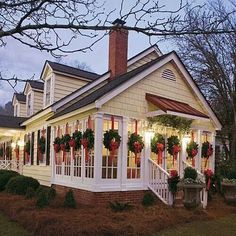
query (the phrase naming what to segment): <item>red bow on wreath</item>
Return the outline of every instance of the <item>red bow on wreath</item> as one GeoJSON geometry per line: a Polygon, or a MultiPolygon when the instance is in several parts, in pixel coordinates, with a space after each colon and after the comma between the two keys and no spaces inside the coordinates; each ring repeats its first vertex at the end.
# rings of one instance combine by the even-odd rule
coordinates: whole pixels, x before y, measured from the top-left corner
{"type": "Polygon", "coordinates": [[[191,152],[192,160],[192,166],[195,166],[195,156],[197,155],[198,151],[197,149],[193,149],[191,152]]]}
{"type": "Polygon", "coordinates": [[[181,149],[182,148],[178,145],[173,145],[173,167],[174,165],[174,161],[177,160],[177,156],[181,149]]]}
{"type": "Polygon", "coordinates": [[[164,149],[164,144],[162,143],[157,143],[157,146],[156,144],[158,153],[157,156],[158,156],[157,159],[158,164],[162,164],[162,156],[164,149]]]}
{"type": "Polygon", "coordinates": [[[61,146],[60,147],[63,153],[63,163],[65,161],[66,149],[66,147],[64,143],[59,145],[61,146]]]}
{"type": "Polygon", "coordinates": [[[88,144],[88,140],[85,138],[84,137],[81,141],[81,143],[85,151],[85,161],[87,162],[89,159],[88,144]]]}
{"type": "Polygon", "coordinates": [[[135,156],[135,163],[137,163],[137,154],[141,152],[142,150],[142,144],[140,142],[136,141],[135,143],[134,141],[135,156]]]}
{"type": "Polygon", "coordinates": [[[74,160],[75,158],[75,148],[76,144],[75,139],[71,139],[69,142],[70,147],[72,147],[72,154],[74,160]]]}
{"type": "Polygon", "coordinates": [[[110,143],[111,158],[112,160],[114,156],[115,155],[115,151],[119,148],[119,143],[114,139],[112,139],[110,143]]]}

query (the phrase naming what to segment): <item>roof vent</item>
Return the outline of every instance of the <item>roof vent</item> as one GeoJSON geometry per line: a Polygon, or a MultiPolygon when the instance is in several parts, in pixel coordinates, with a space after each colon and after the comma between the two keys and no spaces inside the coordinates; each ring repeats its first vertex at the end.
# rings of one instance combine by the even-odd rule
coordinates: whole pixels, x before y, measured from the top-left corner
{"type": "Polygon", "coordinates": [[[170,80],[176,81],[175,75],[172,70],[168,69],[165,69],[162,74],[162,78],[170,80]]]}

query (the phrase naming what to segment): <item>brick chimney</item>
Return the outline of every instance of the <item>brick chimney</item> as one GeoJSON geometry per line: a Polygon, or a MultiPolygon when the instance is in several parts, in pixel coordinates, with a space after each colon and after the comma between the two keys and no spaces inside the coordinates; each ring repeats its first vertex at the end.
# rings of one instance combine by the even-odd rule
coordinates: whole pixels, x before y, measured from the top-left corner
{"type": "Polygon", "coordinates": [[[125,23],[125,22],[119,19],[117,19],[113,22],[114,28],[110,31],[109,36],[109,69],[111,72],[111,78],[113,78],[127,72],[127,63],[128,43],[128,30],[122,28],[122,27],[125,23]]]}

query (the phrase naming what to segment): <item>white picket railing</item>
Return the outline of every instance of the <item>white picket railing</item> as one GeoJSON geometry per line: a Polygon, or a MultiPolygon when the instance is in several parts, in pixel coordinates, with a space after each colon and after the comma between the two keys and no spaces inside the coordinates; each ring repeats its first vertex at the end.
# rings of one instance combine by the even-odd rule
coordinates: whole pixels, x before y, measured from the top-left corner
{"type": "Polygon", "coordinates": [[[168,181],[169,173],[166,171],[160,166],[155,162],[153,160],[149,159],[149,181],[148,186],[150,190],[152,190],[155,195],[163,202],[168,205],[172,205],[173,203],[173,197],[171,192],[169,191],[168,186],[168,181]]]}
{"type": "Polygon", "coordinates": [[[21,175],[22,173],[23,167],[23,163],[19,161],[13,160],[0,160],[0,169],[9,170],[13,170],[19,172],[21,175]]]}
{"type": "MultiPolygon", "coordinates": [[[[200,194],[201,194],[201,202],[204,209],[207,207],[208,194],[208,190],[207,192],[206,187],[204,187],[200,194]]],[[[200,171],[196,169],[198,176],[199,179],[204,183],[205,183],[205,178],[204,174],[200,172],[200,171]]],[[[188,163],[185,161],[183,161],[183,171],[186,167],[190,167],[195,168],[193,167],[188,163]]]]}

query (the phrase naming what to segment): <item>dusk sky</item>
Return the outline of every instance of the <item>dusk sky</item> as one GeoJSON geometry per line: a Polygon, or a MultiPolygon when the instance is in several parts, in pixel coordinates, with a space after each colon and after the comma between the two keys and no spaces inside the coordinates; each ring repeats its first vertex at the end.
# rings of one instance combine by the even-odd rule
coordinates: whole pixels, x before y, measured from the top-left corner
{"type": "MultiPolygon", "coordinates": [[[[55,61],[56,59],[46,52],[41,52],[35,49],[32,49],[17,42],[13,39],[8,39],[5,47],[0,48],[0,70],[4,75],[9,77],[15,75],[20,78],[29,79],[34,75],[36,79],[38,79],[43,67],[45,60],[50,60],[55,61]]],[[[76,61],[87,64],[94,72],[103,73],[108,69],[108,35],[103,40],[99,42],[93,47],[93,51],[88,51],[85,53],[80,52],[67,55],[67,56],[62,59],[67,64],[72,64],[76,61]]],[[[150,46],[149,38],[141,34],[131,32],[129,35],[129,44],[128,53],[130,57],[150,46]]],[[[12,88],[6,83],[1,82],[0,85],[0,104],[2,105],[11,100],[14,92],[12,88]]],[[[160,49],[165,53],[175,49],[173,43],[169,42],[158,42],[160,49]]],[[[176,9],[180,1],[174,0],[161,1],[169,8],[176,9]]],[[[118,10],[120,1],[107,1],[106,7],[107,11],[116,7],[118,10]],[[115,6],[114,2],[118,5],[115,6]]],[[[21,92],[25,84],[21,84],[16,87],[17,92],[21,92]]],[[[117,11],[112,15],[115,19],[119,16],[117,11]]],[[[152,38],[152,44],[156,42],[159,38],[152,38]]],[[[131,0],[129,4],[136,1],[131,0]]]]}

